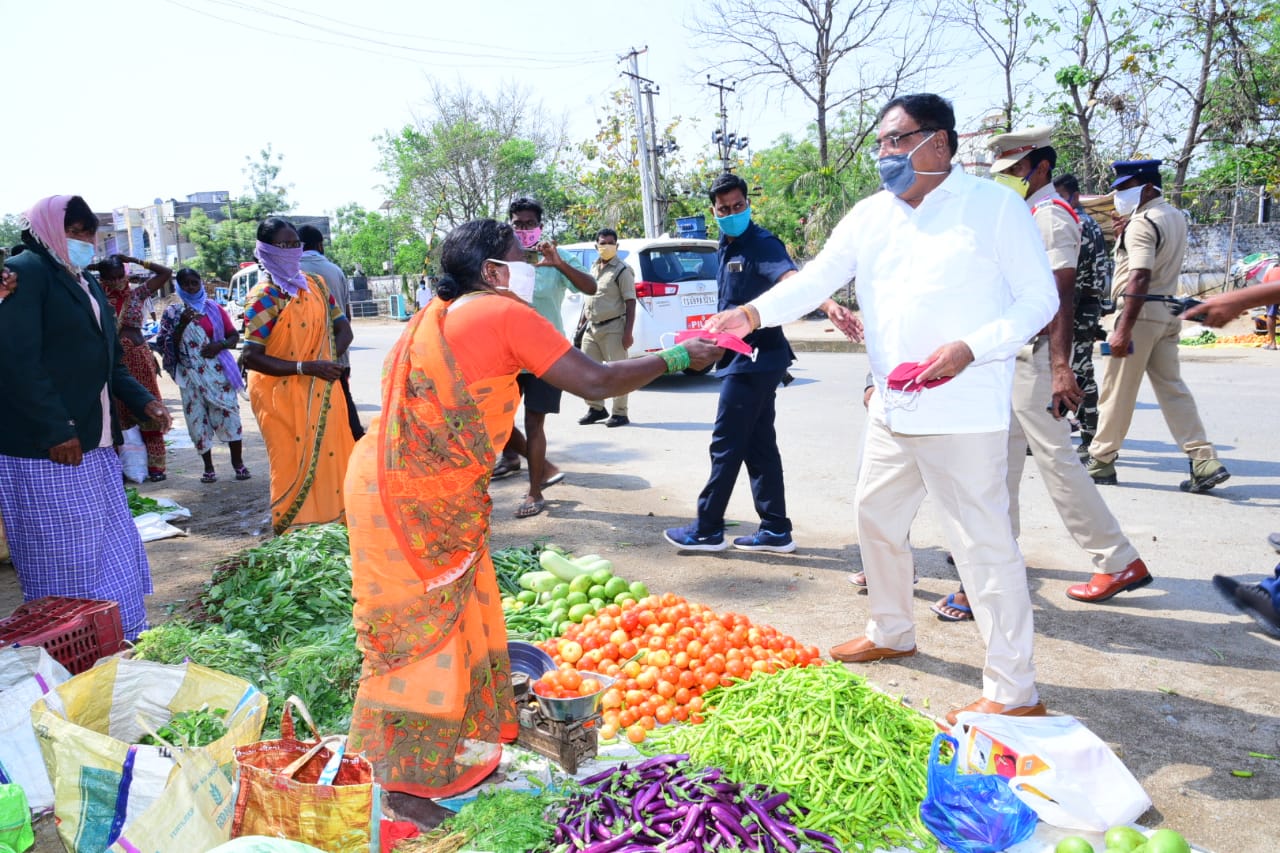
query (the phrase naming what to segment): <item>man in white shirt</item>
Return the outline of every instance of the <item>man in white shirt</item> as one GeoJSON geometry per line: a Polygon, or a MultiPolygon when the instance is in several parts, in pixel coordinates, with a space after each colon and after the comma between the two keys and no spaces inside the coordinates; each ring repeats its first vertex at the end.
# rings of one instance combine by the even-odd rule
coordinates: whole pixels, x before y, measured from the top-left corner
{"type": "Polygon", "coordinates": [[[742,335],[761,325],[774,326],[802,316],[850,279],[855,279],[863,321],[841,314],[832,319],[848,334],[860,338],[865,323],[867,349],[875,382],[858,481],[857,526],[869,596],[867,635],[832,648],[832,657],[845,662],[866,662],[915,654],[910,527],[926,492],[940,505],[947,537],[987,650],[982,697],[962,710],[1022,716],[1046,713],[1035,686],[1032,614],[1024,563],[1011,530],[1006,475],[1014,356],[1054,315],[1058,302],[1046,255],[1030,212],[1019,197],[950,165],[958,143],[952,105],[934,94],[895,97],[879,114],[879,173],[886,190],[860,202],[836,227],[822,252],[797,274],[742,308],[716,315],[706,328],[742,335]],[[888,386],[890,373],[910,362],[924,365],[911,385],[898,391],[888,386]]]}
{"type": "Polygon", "coordinates": [[[415,295],[417,305],[420,310],[426,307],[432,297],[432,292],[428,286],[426,278],[421,277],[415,295]]]}

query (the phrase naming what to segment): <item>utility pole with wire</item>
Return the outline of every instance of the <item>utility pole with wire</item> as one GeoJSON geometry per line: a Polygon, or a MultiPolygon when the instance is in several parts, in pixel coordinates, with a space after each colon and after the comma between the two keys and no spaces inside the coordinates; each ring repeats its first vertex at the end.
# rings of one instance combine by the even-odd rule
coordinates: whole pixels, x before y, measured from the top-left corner
{"type": "Polygon", "coordinates": [[[658,237],[658,223],[655,213],[657,208],[654,176],[652,172],[653,161],[650,156],[650,147],[646,142],[646,125],[640,87],[640,82],[653,83],[638,75],[638,55],[648,51],[646,47],[639,50],[634,49],[620,58],[630,62],[630,71],[623,74],[631,79],[633,106],[634,106],[638,161],[641,181],[642,206],[644,225],[644,233],[646,237],[658,237]]]}
{"type": "Polygon", "coordinates": [[[712,132],[712,141],[717,148],[723,171],[728,172],[732,170],[731,161],[731,152],[747,148],[749,141],[748,137],[728,132],[727,111],[725,101],[726,94],[734,92],[735,88],[733,83],[726,84],[723,78],[718,82],[714,82],[707,74],[707,85],[718,90],[720,127],[712,132]]]}

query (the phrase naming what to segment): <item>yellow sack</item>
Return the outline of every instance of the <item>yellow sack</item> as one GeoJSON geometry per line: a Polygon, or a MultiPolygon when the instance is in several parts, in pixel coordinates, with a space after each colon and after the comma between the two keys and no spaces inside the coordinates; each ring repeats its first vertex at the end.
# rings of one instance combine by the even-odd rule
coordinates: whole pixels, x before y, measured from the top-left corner
{"type": "Polygon", "coordinates": [[[259,740],[268,702],[259,690],[241,679],[194,664],[172,665],[113,657],[68,681],[31,706],[33,727],[54,789],[54,810],[61,839],[69,853],[103,853],[116,839],[125,825],[138,818],[161,797],[176,767],[171,747],[136,745],[149,729],[160,729],[179,712],[205,709],[227,709],[227,734],[203,749],[229,779],[234,778],[234,748],[259,740]]]}
{"type": "Polygon", "coordinates": [[[198,853],[221,845],[229,840],[235,803],[233,783],[203,749],[175,750],[178,768],[160,798],[136,819],[129,822],[109,849],[110,853],[172,853],[179,851],[198,853]]]}

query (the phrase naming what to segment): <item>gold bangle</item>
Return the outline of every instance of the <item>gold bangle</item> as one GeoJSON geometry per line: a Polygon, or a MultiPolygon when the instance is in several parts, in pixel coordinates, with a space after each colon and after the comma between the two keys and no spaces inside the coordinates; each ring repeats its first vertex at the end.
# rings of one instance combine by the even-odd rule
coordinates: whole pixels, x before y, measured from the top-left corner
{"type": "Polygon", "coordinates": [[[759,322],[758,315],[754,314],[751,308],[746,305],[741,305],[737,307],[747,318],[749,327],[752,332],[759,328],[759,322]]]}

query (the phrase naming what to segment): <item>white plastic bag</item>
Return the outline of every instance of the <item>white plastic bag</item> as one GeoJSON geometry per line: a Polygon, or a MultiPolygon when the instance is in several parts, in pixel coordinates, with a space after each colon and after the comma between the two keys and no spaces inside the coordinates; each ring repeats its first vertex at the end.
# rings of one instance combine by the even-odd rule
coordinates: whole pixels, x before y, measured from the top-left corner
{"type": "Polygon", "coordinates": [[[32,725],[30,709],[35,702],[70,678],[69,672],[40,646],[0,647],[0,782],[14,782],[24,789],[31,809],[38,813],[53,809],[54,793],[32,725]]]}
{"type": "Polygon", "coordinates": [[[1077,719],[1068,716],[1014,717],[989,714],[961,713],[952,731],[961,745],[961,765],[967,772],[994,773],[1007,778],[1012,789],[1043,821],[1057,827],[1079,831],[1102,832],[1113,826],[1132,823],[1151,806],[1151,800],[1138,782],[1108,746],[1077,719]]]}
{"type": "Polygon", "coordinates": [[[146,448],[142,438],[140,427],[135,426],[123,431],[123,443],[118,450],[124,477],[128,480],[135,483],[141,483],[145,481],[148,473],[146,448]]]}

